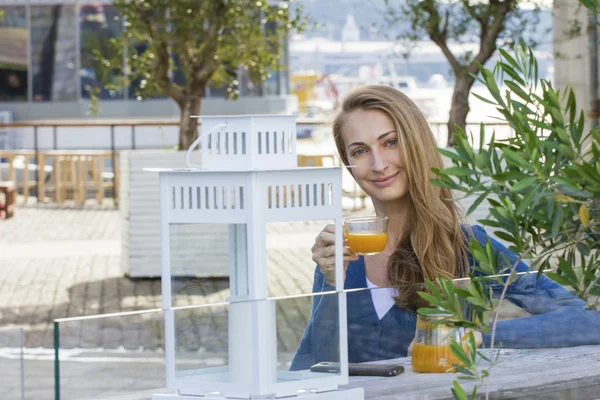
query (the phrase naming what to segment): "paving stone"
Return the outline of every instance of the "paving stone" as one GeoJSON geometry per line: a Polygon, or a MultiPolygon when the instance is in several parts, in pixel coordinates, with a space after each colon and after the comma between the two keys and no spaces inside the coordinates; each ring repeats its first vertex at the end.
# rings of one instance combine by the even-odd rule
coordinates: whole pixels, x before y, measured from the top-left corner
{"type": "MultiPolygon", "coordinates": [[[[28,347],[53,347],[53,319],[161,308],[161,279],[133,279],[123,276],[120,270],[120,212],[109,206],[101,209],[88,206],[78,209],[46,205],[20,206],[18,216],[0,222],[0,327],[23,327],[28,347]]],[[[302,221],[267,224],[267,242],[274,245],[268,249],[268,283],[270,296],[277,297],[311,293],[315,266],[310,251],[314,239],[328,221],[302,221]]],[[[163,330],[162,313],[139,316],[61,323],[61,347],[118,348],[159,348],[163,346],[163,330]]],[[[227,308],[217,306],[177,312],[177,317],[185,322],[179,333],[184,348],[222,353],[227,352],[227,308]]],[[[172,299],[175,306],[203,305],[226,302],[230,294],[228,279],[175,278],[172,282],[172,299]]],[[[292,352],[302,334],[310,312],[311,297],[296,299],[277,300],[278,346],[281,352],[292,352]]],[[[373,213],[372,208],[345,212],[347,216],[369,215],[373,213]]],[[[469,219],[470,223],[485,216],[485,210],[478,209],[469,219]]],[[[471,203],[462,201],[466,209],[471,203]]]]}

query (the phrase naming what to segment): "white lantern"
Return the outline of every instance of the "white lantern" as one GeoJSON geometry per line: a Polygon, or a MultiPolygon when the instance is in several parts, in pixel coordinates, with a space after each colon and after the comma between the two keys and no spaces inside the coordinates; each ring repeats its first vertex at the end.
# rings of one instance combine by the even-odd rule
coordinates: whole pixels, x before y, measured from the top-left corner
{"type": "Polygon", "coordinates": [[[223,116],[202,118],[202,133],[196,142],[201,142],[202,166],[191,164],[188,154],[190,169],[160,170],[162,281],[163,307],[165,314],[166,387],[177,390],[178,394],[155,394],[153,400],[178,399],[192,399],[210,394],[226,398],[273,398],[302,395],[302,399],[332,399],[342,397],[346,400],[363,399],[363,389],[339,389],[340,385],[348,384],[346,297],[343,291],[342,211],[341,200],[341,168],[298,168],[296,149],[296,116],[223,116]],[[336,228],[336,293],[329,295],[338,297],[339,344],[340,374],[278,369],[275,300],[268,298],[266,240],[266,223],[275,222],[334,219],[336,228]],[[170,224],[226,223],[230,225],[230,290],[228,321],[228,365],[224,367],[205,368],[177,374],[175,366],[175,319],[171,295],[170,245],[170,224]]]}

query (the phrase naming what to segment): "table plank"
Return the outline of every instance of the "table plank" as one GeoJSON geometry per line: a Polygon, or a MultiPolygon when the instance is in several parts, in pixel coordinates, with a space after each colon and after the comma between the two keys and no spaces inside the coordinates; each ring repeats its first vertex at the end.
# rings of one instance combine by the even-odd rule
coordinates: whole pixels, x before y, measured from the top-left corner
{"type": "MultiPolygon", "coordinates": [[[[490,399],[593,399],[600,398],[600,346],[582,346],[570,348],[502,350],[498,364],[493,367],[491,380],[489,379],[490,399]]],[[[430,400],[453,399],[450,389],[453,380],[457,379],[458,374],[425,374],[413,372],[410,367],[411,357],[385,361],[378,363],[399,363],[405,366],[405,372],[397,377],[384,378],[378,377],[351,377],[349,387],[363,387],[365,391],[365,399],[392,400],[425,399],[430,400]]],[[[467,392],[473,388],[474,383],[469,381],[459,381],[467,392]]],[[[485,393],[481,388],[479,393],[485,393]]]]}

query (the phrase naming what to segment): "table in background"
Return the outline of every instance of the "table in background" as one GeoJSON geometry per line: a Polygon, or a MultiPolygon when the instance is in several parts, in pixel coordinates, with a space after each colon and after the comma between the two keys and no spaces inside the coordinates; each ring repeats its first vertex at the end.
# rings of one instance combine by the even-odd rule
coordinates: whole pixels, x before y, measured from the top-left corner
{"type": "Polygon", "coordinates": [[[103,178],[104,172],[104,164],[106,159],[113,159],[112,151],[98,150],[45,150],[36,152],[32,150],[1,150],[0,157],[7,159],[9,180],[15,182],[17,188],[22,188],[24,197],[28,198],[31,188],[37,186],[37,193],[38,201],[44,201],[47,187],[46,183],[48,172],[46,167],[50,165],[54,194],[53,200],[60,204],[66,200],[68,190],[72,190],[74,203],[81,205],[86,201],[88,190],[92,190],[96,200],[100,205],[103,201],[105,189],[112,189],[116,200],[118,200],[118,181],[119,171],[118,166],[113,166],[114,180],[105,183],[103,178]],[[14,163],[15,157],[25,157],[22,180],[19,182],[16,178],[14,163]],[[30,164],[36,165],[37,180],[30,180],[30,164]]]}

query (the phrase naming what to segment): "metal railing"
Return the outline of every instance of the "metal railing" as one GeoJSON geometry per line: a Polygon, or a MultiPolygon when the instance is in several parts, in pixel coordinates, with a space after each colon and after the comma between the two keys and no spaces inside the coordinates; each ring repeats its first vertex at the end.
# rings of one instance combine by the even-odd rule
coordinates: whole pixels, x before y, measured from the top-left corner
{"type": "MultiPolygon", "coordinates": [[[[26,136],[27,132],[22,130],[33,130],[33,136],[30,147],[18,146],[19,148],[32,148],[38,169],[46,166],[40,165],[42,149],[40,143],[40,130],[51,130],[52,137],[50,146],[46,146],[46,150],[59,150],[66,149],[70,146],[60,146],[60,129],[84,128],[106,128],[108,132],[108,143],[89,147],[79,147],[87,150],[91,148],[105,150],[109,150],[111,154],[111,166],[113,173],[113,187],[116,187],[115,182],[116,176],[115,171],[117,167],[117,152],[121,150],[134,150],[139,148],[140,135],[149,136],[140,132],[140,128],[149,128],[178,127],[180,123],[177,119],[165,119],[157,120],[145,119],[141,120],[125,119],[118,119],[112,120],[103,119],[99,120],[54,120],[6,123],[0,123],[0,131],[9,132],[14,135],[26,136]],[[128,128],[128,142],[126,146],[117,144],[117,131],[123,128],[128,128]]],[[[332,121],[324,118],[298,118],[297,123],[299,132],[308,130],[307,138],[318,129],[326,128],[332,121]]],[[[483,122],[486,133],[486,140],[490,139],[492,131],[496,131],[498,137],[508,137],[514,134],[508,123],[496,122],[483,122]],[[500,136],[497,131],[501,131],[500,136]]],[[[440,147],[446,147],[448,135],[447,122],[430,121],[430,125],[440,147]]],[[[474,145],[478,145],[479,137],[480,123],[469,122],[466,130],[472,132],[474,145]]],[[[148,149],[165,147],[164,143],[154,143],[149,146],[142,147],[148,149]]],[[[35,191],[39,195],[39,174],[35,174],[35,191]]],[[[90,140],[98,140],[97,136],[90,136],[90,140]]],[[[23,143],[23,140],[15,140],[14,143],[23,143]]],[[[72,130],[69,134],[73,135],[72,130]]]]}

